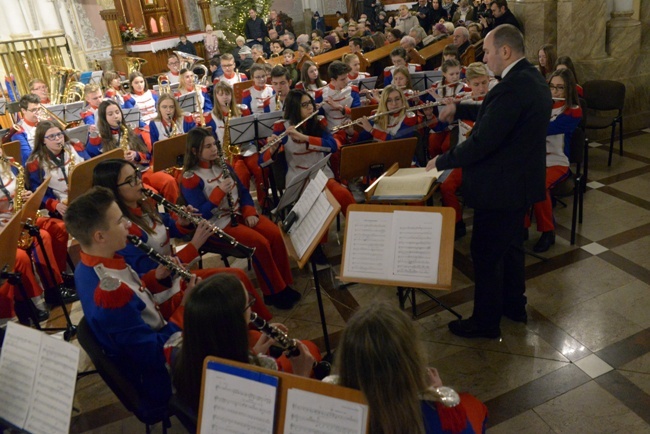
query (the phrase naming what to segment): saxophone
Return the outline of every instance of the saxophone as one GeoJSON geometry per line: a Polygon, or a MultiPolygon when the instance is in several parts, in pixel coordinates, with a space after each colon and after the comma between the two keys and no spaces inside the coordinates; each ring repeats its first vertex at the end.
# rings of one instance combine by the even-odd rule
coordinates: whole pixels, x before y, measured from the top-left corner
{"type": "Polygon", "coordinates": [[[226,158],[231,165],[235,156],[241,155],[241,148],[237,145],[232,145],[230,135],[229,124],[231,115],[230,108],[224,120],[224,128],[223,143],[222,145],[225,158],[226,158]]]}
{"type": "MultiPolygon", "coordinates": [[[[218,157],[222,171],[222,176],[224,179],[231,178],[231,174],[224,154],[224,148],[221,143],[217,140],[216,144],[218,152],[218,157]]],[[[231,226],[234,227],[238,226],[237,217],[237,213],[234,208],[234,204],[232,194],[230,190],[226,195],[228,206],[230,210],[231,222],[231,226]]],[[[226,140],[226,133],[224,133],[224,140],[226,140]]],[[[227,116],[226,120],[229,118],[227,116]]],[[[229,140],[229,134],[228,137],[229,140]]]]}
{"type": "Polygon", "coordinates": [[[130,150],[129,148],[129,144],[128,129],[125,123],[124,122],[120,122],[120,127],[121,133],[119,142],[119,146],[124,152],[126,158],[126,153],[130,150]]]}
{"type": "MultiPolygon", "coordinates": [[[[60,146],[69,159],[68,171],[67,175],[68,183],[69,185],[70,177],[70,176],[72,172],[75,168],[76,166],[76,162],[72,152],[70,148],[65,146],[65,143],[60,146]]],[[[65,158],[64,160],[62,170],[63,172],[65,169],[65,158]]],[[[66,205],[68,204],[68,203],[67,199],[62,202],[66,205]]]]}
{"type": "Polygon", "coordinates": [[[203,108],[201,105],[200,100],[200,96],[202,92],[202,87],[198,81],[198,78],[195,84],[195,100],[197,107],[198,112],[199,110],[199,121],[201,126],[205,126],[205,117],[203,112],[203,108]]]}
{"type": "MultiPolygon", "coordinates": [[[[24,204],[23,199],[23,193],[25,190],[25,170],[22,165],[12,160],[5,157],[1,157],[4,162],[16,168],[18,172],[16,176],[16,186],[13,201],[13,212],[20,212],[24,204]]],[[[18,247],[24,250],[30,247],[33,241],[32,237],[27,230],[23,229],[18,241],[18,247]]]]}

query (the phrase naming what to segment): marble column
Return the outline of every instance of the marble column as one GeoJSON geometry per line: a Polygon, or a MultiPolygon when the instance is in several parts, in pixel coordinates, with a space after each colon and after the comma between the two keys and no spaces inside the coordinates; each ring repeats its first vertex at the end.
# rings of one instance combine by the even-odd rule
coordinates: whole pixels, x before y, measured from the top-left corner
{"type": "Polygon", "coordinates": [[[632,0],[618,0],[614,2],[614,8],[611,14],[612,18],[607,24],[607,51],[609,55],[615,58],[624,58],[635,57],[639,55],[641,48],[641,22],[632,18],[634,13],[632,0]]]}
{"type": "Polygon", "coordinates": [[[606,59],[606,23],[608,18],[606,14],[607,7],[606,0],[557,0],[557,35],[561,35],[557,40],[557,50],[559,55],[568,55],[576,59],[606,59]]]}
{"type": "Polygon", "coordinates": [[[55,34],[62,33],[62,30],[53,0],[38,0],[34,3],[36,8],[40,27],[43,36],[47,36],[55,34]]]}
{"type": "Polygon", "coordinates": [[[206,27],[209,23],[211,25],[213,21],[212,20],[211,12],[210,8],[211,2],[207,0],[199,0],[197,3],[201,12],[202,17],[203,21],[203,30],[205,30],[205,25],[206,27]]]}
{"type": "Polygon", "coordinates": [[[536,61],[539,48],[546,43],[556,45],[557,41],[557,0],[517,0],[517,2],[509,2],[511,9],[521,24],[525,35],[526,48],[526,52],[529,58],[536,61]]]}
{"type": "Polygon", "coordinates": [[[22,39],[31,37],[31,34],[27,25],[25,18],[22,13],[21,9],[17,8],[16,2],[12,0],[0,0],[0,6],[3,11],[17,11],[12,15],[5,15],[9,32],[9,36],[13,39],[22,39]]]}

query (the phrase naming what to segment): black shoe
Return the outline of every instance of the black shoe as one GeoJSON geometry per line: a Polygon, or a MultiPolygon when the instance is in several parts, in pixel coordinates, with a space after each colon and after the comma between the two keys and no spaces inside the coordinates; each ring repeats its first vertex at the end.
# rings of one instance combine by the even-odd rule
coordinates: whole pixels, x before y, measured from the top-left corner
{"type": "Polygon", "coordinates": [[[457,240],[461,238],[466,235],[467,231],[466,232],[466,227],[465,222],[461,220],[456,223],[455,228],[455,240],[457,240]]]}
{"type": "Polygon", "coordinates": [[[533,251],[537,253],[542,253],[548,251],[551,245],[555,244],[555,235],[554,231],[546,231],[548,232],[543,232],[540,238],[537,243],[533,247],[533,251]]]}
{"type": "Polygon", "coordinates": [[[63,285],[68,288],[76,288],[75,284],[74,275],[75,274],[64,272],[61,273],[63,280],[63,285]]]}
{"type": "Polygon", "coordinates": [[[284,309],[282,310],[290,309],[300,300],[301,296],[299,292],[288,286],[284,290],[276,294],[270,295],[265,295],[264,300],[265,304],[274,306],[279,309],[284,309]]]}
{"type": "Polygon", "coordinates": [[[60,286],[55,289],[50,290],[45,292],[45,300],[47,304],[54,306],[58,306],[62,300],[64,304],[72,303],[79,300],[78,296],[75,289],[64,286],[60,286]],[[53,291],[59,291],[60,299],[53,291]]]}
{"type": "Polygon", "coordinates": [[[328,265],[329,263],[328,259],[322,247],[323,246],[318,245],[312,254],[312,257],[318,265],[328,265]]]}
{"type": "Polygon", "coordinates": [[[449,323],[448,326],[451,332],[456,335],[467,338],[480,338],[478,337],[494,339],[500,337],[501,332],[499,326],[495,326],[487,328],[481,325],[472,317],[466,320],[456,320],[449,323]]]}
{"type": "Polygon", "coordinates": [[[48,320],[50,315],[48,310],[43,310],[37,309],[37,316],[39,323],[44,321],[48,320]]]}
{"type": "Polygon", "coordinates": [[[523,309],[519,310],[504,310],[503,315],[504,316],[512,321],[527,324],[527,313],[524,307],[523,309]]]}

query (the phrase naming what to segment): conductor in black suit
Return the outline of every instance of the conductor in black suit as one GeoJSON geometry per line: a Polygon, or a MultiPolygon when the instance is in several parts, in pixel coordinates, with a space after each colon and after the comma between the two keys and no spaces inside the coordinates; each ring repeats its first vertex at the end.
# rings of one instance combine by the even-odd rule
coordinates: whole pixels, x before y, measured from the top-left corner
{"type": "Polygon", "coordinates": [[[523,223],[526,210],[534,203],[545,199],[545,181],[546,135],[551,113],[552,101],[549,89],[543,78],[532,64],[526,60],[523,35],[516,27],[506,24],[496,28],[487,35],[484,41],[484,61],[501,81],[489,92],[480,106],[465,104],[445,106],[440,115],[441,120],[450,121],[455,118],[476,120],[473,130],[467,140],[429,162],[427,170],[463,167],[463,197],[467,206],[474,208],[474,214],[471,250],[475,274],[475,291],[473,315],[469,319],[452,321],[449,325],[451,332],[459,336],[496,338],[500,336],[500,320],[502,315],[518,322],[527,322],[524,269],[523,223]]]}

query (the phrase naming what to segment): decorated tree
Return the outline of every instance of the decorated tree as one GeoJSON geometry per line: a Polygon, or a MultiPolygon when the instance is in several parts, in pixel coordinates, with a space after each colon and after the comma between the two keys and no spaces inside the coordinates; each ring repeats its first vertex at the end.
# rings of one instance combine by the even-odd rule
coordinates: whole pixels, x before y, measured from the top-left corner
{"type": "Polygon", "coordinates": [[[265,21],[271,8],[271,0],[211,0],[213,5],[217,7],[220,11],[220,18],[218,22],[214,24],[215,28],[223,31],[226,37],[226,45],[229,46],[226,50],[235,46],[235,38],[240,35],[244,36],[244,28],[246,20],[249,18],[249,11],[251,7],[255,8],[259,17],[265,21]]]}

